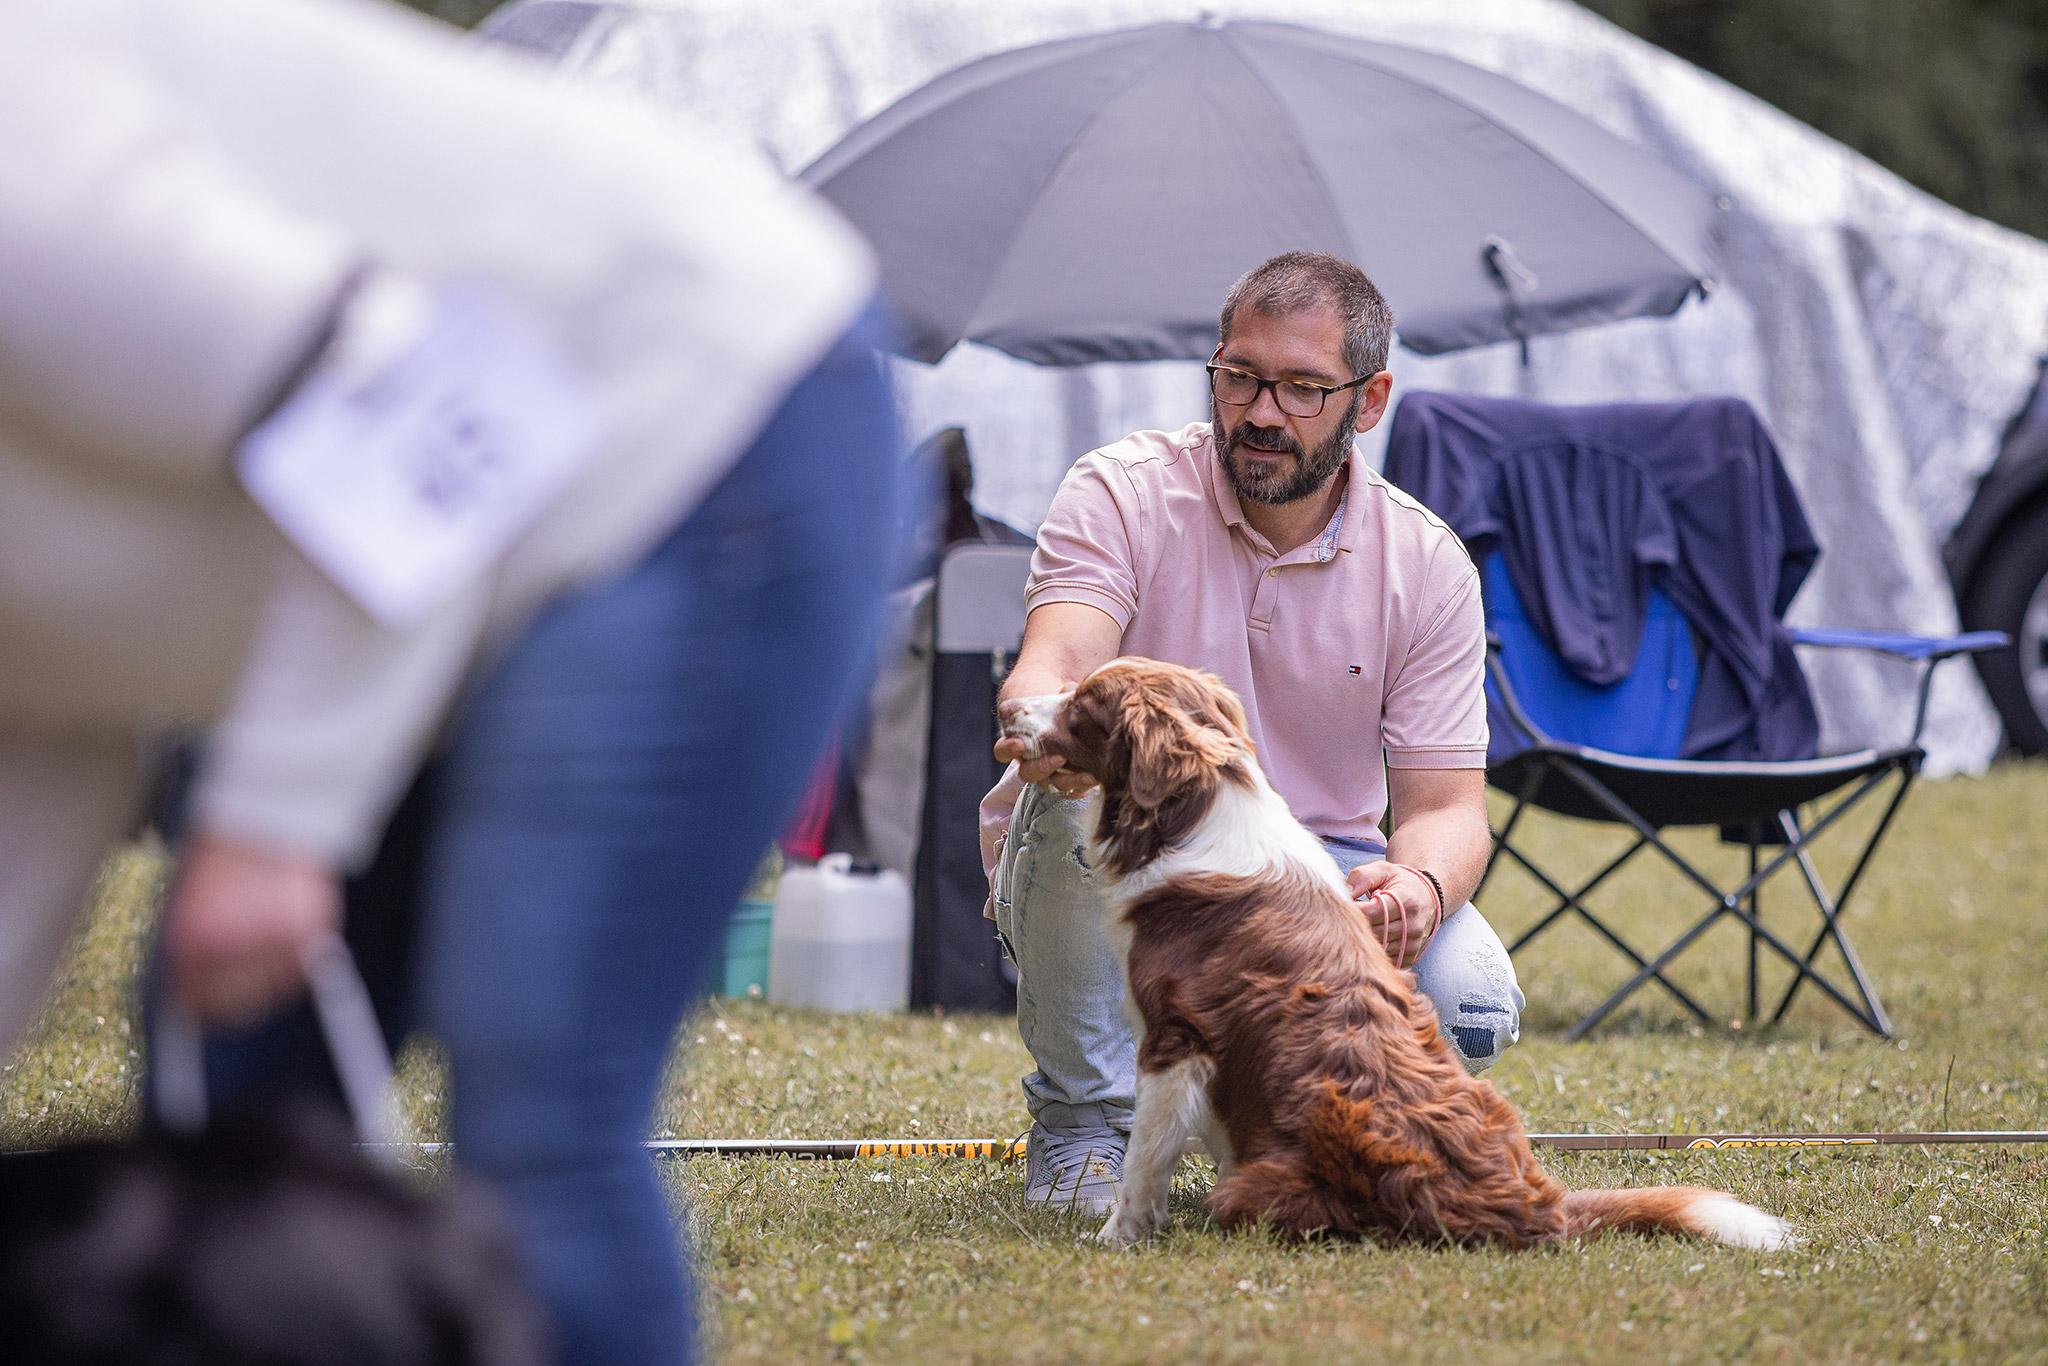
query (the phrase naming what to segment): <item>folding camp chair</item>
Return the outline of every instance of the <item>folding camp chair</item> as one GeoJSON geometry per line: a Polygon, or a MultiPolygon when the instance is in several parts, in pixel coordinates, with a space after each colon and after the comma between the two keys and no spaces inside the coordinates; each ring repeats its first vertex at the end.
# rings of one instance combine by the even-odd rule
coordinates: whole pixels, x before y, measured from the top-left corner
{"type": "Polygon", "coordinates": [[[1498,830],[1481,888],[1505,856],[1552,895],[1555,903],[1508,947],[1513,954],[1566,917],[1582,921],[1633,964],[1635,972],[1568,1032],[1577,1040],[1640,989],[1654,982],[1703,1024],[1716,1018],[1668,975],[1671,964],[1725,917],[1748,932],[1747,1018],[1759,1018],[1759,957],[1767,950],[1793,971],[1769,1019],[1778,1022],[1807,983],[1884,1038],[1893,1027],[1844,929],[1842,917],[1926,756],[1918,743],[1935,663],[2005,643],[1995,631],[1940,639],[1873,631],[1788,631],[1779,620],[1815,556],[1803,514],[1759,420],[1737,400],[1575,408],[1411,393],[1397,415],[1388,445],[1387,474],[1445,517],[1479,559],[1488,629],[1489,784],[1513,797],[1498,830]],[[1816,757],[1817,725],[1790,644],[1879,651],[1920,665],[1911,736],[1896,747],[1816,757]],[[1587,898],[1647,848],[1705,896],[1706,910],[1659,950],[1642,953],[1588,906],[1587,898]],[[1529,807],[1628,827],[1635,839],[1590,877],[1568,886],[1514,840],[1529,807]],[[1682,826],[1713,827],[1748,850],[1747,877],[1726,888],[1671,845],[1663,832],[1682,826]],[[1820,917],[1803,949],[1761,922],[1763,884],[1795,868],[1820,917]],[[1883,801],[1882,811],[1838,890],[1823,881],[1810,850],[1868,798],[1883,801]],[[1687,555],[1716,557],[1736,586],[1718,593],[1678,570],[1687,555]],[[1641,625],[1572,641],[1580,665],[1593,664],[1594,680],[1563,660],[1555,638],[1618,618],[1641,625]],[[1843,985],[1822,972],[1818,960],[1831,942],[1847,974],[1843,985]],[[1726,617],[1744,601],[1756,610],[1747,635],[1726,617]],[[1532,612],[1516,578],[1550,596],[1532,612]],[[1605,566],[1621,584],[1587,577],[1605,566]],[[1756,677],[1758,660],[1773,660],[1769,678],[1756,677]]]}

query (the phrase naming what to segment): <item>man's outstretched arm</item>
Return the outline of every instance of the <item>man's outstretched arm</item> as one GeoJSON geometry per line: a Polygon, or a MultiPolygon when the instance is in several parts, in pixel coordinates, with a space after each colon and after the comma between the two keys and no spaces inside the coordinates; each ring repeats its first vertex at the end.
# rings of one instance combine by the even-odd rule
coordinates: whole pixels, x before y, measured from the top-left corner
{"type": "MultiPolygon", "coordinates": [[[[1066,691],[1119,653],[1123,630],[1113,617],[1093,606],[1072,602],[1050,602],[1036,607],[1028,616],[1018,658],[1000,692],[998,703],[1066,691]]],[[[1093,782],[1078,775],[1052,776],[1062,765],[1061,759],[1049,758],[1020,763],[1019,775],[1025,782],[1048,782],[1069,795],[1086,789],[1093,782]]],[[[1023,742],[1006,738],[996,741],[994,756],[1005,763],[1022,759],[1023,742]]]]}

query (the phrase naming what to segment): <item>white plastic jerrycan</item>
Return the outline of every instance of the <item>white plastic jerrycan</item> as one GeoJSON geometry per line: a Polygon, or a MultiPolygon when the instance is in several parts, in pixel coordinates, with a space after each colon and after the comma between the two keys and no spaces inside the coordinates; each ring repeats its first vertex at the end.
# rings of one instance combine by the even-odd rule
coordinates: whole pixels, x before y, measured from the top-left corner
{"type": "Polygon", "coordinates": [[[767,996],[774,1002],[839,1011],[886,1011],[906,1008],[909,998],[912,903],[908,885],[902,874],[838,853],[826,855],[815,867],[789,866],[782,873],[774,901],[767,996]]]}

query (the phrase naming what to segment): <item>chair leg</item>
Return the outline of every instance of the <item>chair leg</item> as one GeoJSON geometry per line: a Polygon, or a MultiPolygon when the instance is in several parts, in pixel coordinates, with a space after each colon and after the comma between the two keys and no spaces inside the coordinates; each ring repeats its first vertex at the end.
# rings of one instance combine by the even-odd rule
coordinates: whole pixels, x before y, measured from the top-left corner
{"type": "MultiPolygon", "coordinates": [[[[1811,966],[1811,954],[1803,958],[1784,940],[1756,920],[1743,914],[1743,902],[1766,880],[1786,864],[1791,854],[1781,855],[1767,863],[1757,874],[1733,891],[1722,892],[1660,839],[1651,842],[1670,862],[1694,878],[1720,902],[1718,914],[1732,914],[1745,921],[1752,943],[1769,948],[1791,967],[1798,981],[1810,980],[1842,1008],[1875,1032],[1881,1032],[1879,1021],[1811,966]]],[[[1630,989],[1641,985],[1647,973],[1640,973],[1630,985],[1630,989]]]]}
{"type": "MultiPolygon", "coordinates": [[[[1855,985],[1864,1002],[1863,1024],[1882,1037],[1891,1038],[1894,1030],[1854,950],[1838,927],[1841,901],[1831,901],[1810,858],[1801,853],[1798,863],[1807,886],[1823,919],[1823,926],[1809,945],[1804,961],[1810,967],[1822,947],[1830,937],[1834,940],[1855,985]]],[[[1774,1025],[1782,1020],[1800,986],[1810,977],[1818,978],[1814,972],[1795,972],[1769,1022],[1774,1025]]]]}
{"type": "MultiPolygon", "coordinates": [[[[1799,866],[1824,920],[1821,929],[1806,951],[1805,962],[1810,964],[1826,940],[1832,937],[1867,1007],[1866,1025],[1882,1037],[1891,1038],[1893,1029],[1859,960],[1838,922],[1845,906],[1855,890],[1916,777],[1912,769],[1900,769],[1900,781],[1838,896],[1831,901],[1806,851],[1814,834],[1800,831],[1792,812],[1781,813],[1781,822],[1797,853],[1799,866]]],[[[1809,973],[1796,973],[1771,1018],[1772,1023],[1780,1021],[1809,973]]]]}
{"type": "MultiPolygon", "coordinates": [[[[1717,903],[1717,909],[1656,957],[1593,1012],[1573,1027],[1567,1038],[1577,1039],[1612,1011],[1621,1001],[1651,979],[1723,914],[1734,914],[1745,919],[1752,936],[1791,965],[1799,981],[1809,980],[1873,1032],[1884,1033],[1885,1021],[1872,1015],[1811,967],[1811,955],[1802,958],[1790,945],[1753,918],[1742,916],[1742,903],[1760,884],[1785,866],[1882,781],[1883,773],[1871,776],[1816,822],[1800,842],[1778,853],[1734,891],[1723,891],[1661,838],[1661,834],[1596,777],[1574,766],[1562,765],[1564,775],[1608,808],[1618,819],[1630,825],[1675,868],[1717,903]]],[[[1897,794],[1874,838],[1880,838],[1899,802],[1897,794]]],[[[1859,877],[1868,861],[1871,848],[1867,848],[1851,879],[1859,877]]]]}
{"type": "MultiPolygon", "coordinates": [[[[1532,766],[1517,792],[1512,809],[1500,830],[1493,832],[1493,846],[1472,899],[1476,901],[1504,852],[1558,899],[1557,905],[1507,947],[1511,957],[1564,914],[1575,912],[1640,969],[1646,964],[1641,954],[1614,933],[1585,907],[1582,900],[1644,847],[1642,838],[1609,863],[1575,892],[1568,892],[1511,843],[1512,835],[1547,778],[1552,765],[1541,763],[1532,766]]],[[[1703,1023],[1711,1023],[1712,1016],[1677,985],[1659,973],[1654,978],[1693,1016],[1703,1023]]]]}
{"type": "Polygon", "coordinates": [[[1566,1035],[1567,1042],[1577,1042],[1652,977],[1662,981],[1662,971],[1723,915],[1730,912],[1723,906],[1715,909],[1659,954],[1636,975],[1570,1028],[1566,1035]]]}
{"type": "MultiPolygon", "coordinates": [[[[1533,878],[1557,899],[1556,905],[1507,947],[1510,955],[1516,953],[1568,911],[1577,911],[1597,928],[1605,928],[1579,903],[1646,845],[1640,838],[1628,850],[1610,862],[1575,892],[1568,892],[1518,849],[1509,846],[1505,852],[1533,878]]],[[[1640,966],[1645,961],[1632,948],[1615,941],[1622,951],[1640,966]]]]}
{"type": "MultiPolygon", "coordinates": [[[[1567,912],[1574,912],[1605,940],[1640,969],[1648,964],[1643,956],[1582,904],[1582,900],[1644,847],[1647,843],[1639,838],[1630,848],[1612,860],[1575,892],[1568,892],[1518,849],[1509,847],[1504,851],[1535,880],[1559,899],[1556,906],[1507,947],[1511,957],[1567,912]]],[[[1674,982],[1660,973],[1651,976],[1683,1007],[1704,1025],[1713,1023],[1712,1015],[1674,982]]]]}
{"type": "MultiPolygon", "coordinates": [[[[1721,894],[1717,908],[1668,946],[1612,994],[1604,1003],[1572,1027],[1566,1039],[1575,1042],[1651,979],[1662,980],[1663,970],[1724,914],[1744,918],[1741,909],[1743,898],[1752,888],[1739,893],[1721,894]]],[[[1840,1006],[1874,1032],[1881,1032],[1879,1024],[1838,988],[1794,955],[1789,945],[1753,921],[1748,921],[1753,937],[1788,961],[1800,980],[1809,979],[1840,1006]]],[[[1667,851],[1667,856],[1677,860],[1677,856],[1667,851]]]]}
{"type": "Polygon", "coordinates": [[[1749,901],[1751,923],[1747,939],[1747,986],[1745,1019],[1753,1025],[1758,1015],[1758,973],[1759,939],[1755,929],[1761,918],[1760,901],[1761,885],[1756,883],[1758,860],[1758,842],[1753,828],[1747,844],[1749,878],[1752,884],[1749,901]]]}

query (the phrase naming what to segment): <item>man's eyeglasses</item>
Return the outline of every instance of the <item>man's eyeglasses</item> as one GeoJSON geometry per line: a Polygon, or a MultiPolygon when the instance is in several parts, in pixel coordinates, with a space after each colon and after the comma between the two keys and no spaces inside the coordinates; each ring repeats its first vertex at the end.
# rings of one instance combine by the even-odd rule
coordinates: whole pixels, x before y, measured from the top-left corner
{"type": "Polygon", "coordinates": [[[1308,381],[1264,379],[1248,372],[1212,362],[1207,365],[1212,393],[1218,401],[1235,406],[1244,406],[1255,403],[1262,389],[1270,388],[1281,412],[1299,418],[1313,418],[1321,413],[1329,395],[1369,382],[1378,372],[1368,372],[1340,385],[1325,385],[1308,381]]]}

